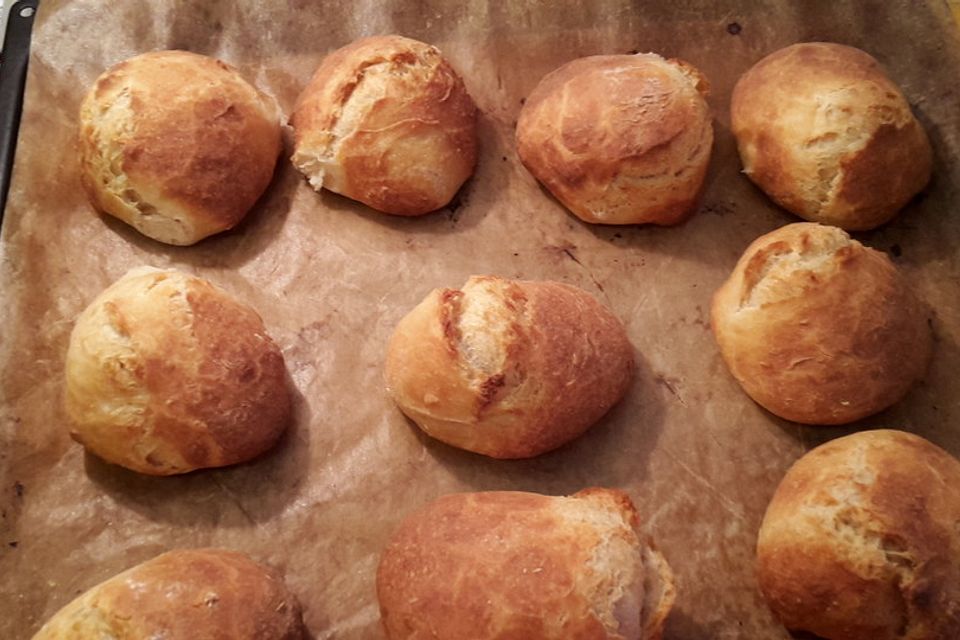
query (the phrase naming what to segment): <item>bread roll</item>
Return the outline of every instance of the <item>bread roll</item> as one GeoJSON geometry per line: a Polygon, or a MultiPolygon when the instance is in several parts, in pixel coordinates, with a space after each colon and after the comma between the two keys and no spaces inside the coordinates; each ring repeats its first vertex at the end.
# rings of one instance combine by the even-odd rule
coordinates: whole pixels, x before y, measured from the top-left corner
{"type": "Polygon", "coordinates": [[[431,436],[458,447],[497,458],[523,458],[549,451],[579,436],[621,399],[631,382],[634,365],[632,349],[622,325],[612,313],[584,291],[561,283],[516,281],[487,276],[473,276],[461,290],[436,289],[399,323],[390,341],[386,361],[387,389],[404,413],[431,436]]]}
{"type": "Polygon", "coordinates": [[[692,213],[703,184],[711,151],[713,136],[710,111],[704,99],[708,83],[696,69],[685,63],[651,54],[594,56],[572,61],[547,75],[528,97],[519,117],[516,136],[519,154],[524,165],[575,215],[587,222],[609,224],[652,223],[666,226],[681,222],[692,213]]]}
{"type": "Polygon", "coordinates": [[[234,68],[218,60],[182,51],[162,51],[139,55],[114,66],[100,76],[82,103],[80,118],[81,179],[95,207],[126,222],[153,239],[173,245],[188,245],[237,225],[269,185],[282,145],[278,108],[274,100],[247,83],[234,68]]]}
{"type": "Polygon", "coordinates": [[[769,411],[785,419],[807,424],[828,425],[848,423],[875,413],[899,401],[925,372],[933,345],[926,309],[885,254],[863,246],[838,228],[800,222],[764,235],[749,246],[731,275],[713,297],[712,330],[729,369],[750,396],[769,411]]]}
{"type": "Polygon", "coordinates": [[[401,36],[379,36],[361,39],[326,56],[299,98],[292,119],[296,140],[293,162],[318,192],[322,187],[361,202],[381,212],[399,215],[420,215],[440,208],[449,203],[466,179],[472,174],[477,156],[476,109],[461,80],[435,47],[401,36]]]}
{"type": "Polygon", "coordinates": [[[897,86],[886,75],[876,59],[856,48],[830,43],[805,43],[789,46],[765,57],[740,78],[732,95],[731,120],[746,175],[780,205],[806,220],[832,224],[848,230],[869,230],[888,221],[929,182],[933,155],[926,135],[897,86]]]}
{"type": "Polygon", "coordinates": [[[768,507],[758,539],[758,579],[767,601],[788,628],[808,631],[828,640],[953,640],[960,636],[960,462],[921,437],[898,431],[883,430],[862,432],[827,443],[806,454],[787,473],[768,507]]]}
{"type": "Polygon", "coordinates": [[[282,354],[269,337],[257,313],[204,280],[177,272],[142,268],[130,272],[98,296],[78,318],[70,338],[66,361],[66,410],[72,422],[71,435],[93,453],[110,462],[150,475],[167,475],[242,462],[258,455],[273,445],[288,423],[291,401],[282,354]]]}
{"type": "Polygon", "coordinates": [[[254,562],[243,554],[218,549],[173,550],[136,566],[92,588],[57,612],[32,639],[37,640],[299,640],[304,637],[299,603],[274,571],[254,562]]]}
{"type": "Polygon", "coordinates": [[[377,577],[377,590],[383,622],[389,640],[449,639],[494,640],[513,638],[528,640],[658,640],[675,597],[672,573],[663,557],[640,537],[638,514],[625,493],[607,489],[587,489],[567,498],[516,492],[489,492],[444,496],[406,519],[394,534],[381,557],[377,577]]]}

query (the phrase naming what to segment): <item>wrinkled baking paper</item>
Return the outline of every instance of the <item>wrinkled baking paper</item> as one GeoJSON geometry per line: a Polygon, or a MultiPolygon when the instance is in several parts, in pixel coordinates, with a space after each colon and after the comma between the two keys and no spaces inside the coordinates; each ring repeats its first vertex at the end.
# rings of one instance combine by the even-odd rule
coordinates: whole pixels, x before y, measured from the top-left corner
{"type": "Polygon", "coordinates": [[[668,640],[787,639],[759,597],[753,573],[755,537],[767,502],[787,468],[805,449],[868,426],[907,428],[960,455],[960,235],[957,84],[960,62],[957,32],[944,3],[897,0],[792,3],[775,0],[644,2],[615,1],[225,2],[157,0],[126,2],[44,0],[37,18],[15,171],[0,246],[2,405],[0,409],[0,638],[29,638],[49,616],[87,587],[173,547],[217,546],[240,550],[279,569],[304,606],[306,623],[315,638],[381,639],[374,585],[379,550],[401,517],[437,496],[456,491],[519,490],[565,495],[592,485],[628,490],[642,514],[642,529],[655,539],[677,574],[678,600],[665,632],[668,640]],[[746,398],[723,364],[707,327],[710,298],[753,238],[797,219],[777,208],[742,175],[729,128],[728,100],[737,77],[765,54],[797,41],[830,40],[861,47],[878,58],[905,92],[933,140],[936,176],[927,191],[886,228],[856,237],[889,254],[935,311],[936,354],[925,380],[897,407],[847,428],[805,428],[774,418],[746,398]],[[322,56],[362,35],[397,33],[436,44],[460,73],[480,109],[481,155],[476,173],[449,207],[419,219],[390,218],[331,193],[314,193],[289,162],[291,136],[271,187],[239,228],[188,248],[167,247],[91,210],[79,185],[74,140],[78,102],[107,66],[146,50],[179,48],[223,58],[279,101],[287,114],[322,56]],[[102,463],[69,439],[62,405],[64,356],[73,320],[93,297],[133,266],[173,267],[208,278],[257,308],[283,352],[296,395],[296,420],[277,448],[250,464],[170,478],[145,477],[102,463]],[[428,440],[388,401],[381,378],[385,344],[397,321],[434,287],[458,287],[473,273],[568,282],[593,293],[623,319],[637,353],[639,372],[626,400],[582,438],[555,452],[527,461],[493,461],[428,440]],[[578,56],[641,51],[686,59],[709,77],[717,137],[703,201],[693,219],[676,228],[591,226],[580,222],[540,188],[517,159],[512,135],[523,99],[545,73],[578,56]]]}

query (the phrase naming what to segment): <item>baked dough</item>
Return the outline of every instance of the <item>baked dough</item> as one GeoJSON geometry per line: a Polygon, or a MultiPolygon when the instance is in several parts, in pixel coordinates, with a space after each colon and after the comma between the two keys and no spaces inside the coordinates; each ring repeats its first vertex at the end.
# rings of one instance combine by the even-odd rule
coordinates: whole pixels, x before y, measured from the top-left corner
{"type": "Polygon", "coordinates": [[[925,372],[933,348],[927,309],[913,294],[909,285],[885,254],[863,246],[838,228],[810,223],[796,223],[762,236],[748,247],[731,275],[713,297],[712,328],[722,354],[732,374],[755,401],[781,418],[807,424],[831,425],[851,422],[875,413],[899,401],[925,372]]]}
{"type": "Polygon", "coordinates": [[[57,612],[32,639],[39,640],[219,640],[245,639],[266,640],[300,640],[304,637],[300,606],[276,572],[254,562],[243,554],[218,549],[173,550],[136,566],[92,588],[57,612]]]}
{"type": "Polygon", "coordinates": [[[431,436],[458,447],[497,458],[531,457],[555,448],[582,434],[622,398],[631,382],[634,366],[633,351],[622,324],[611,312],[583,290],[555,282],[514,281],[488,276],[473,276],[460,290],[436,289],[400,322],[390,340],[386,361],[387,389],[404,413],[431,436]]]}
{"type": "Polygon", "coordinates": [[[705,99],[708,84],[700,72],[687,63],[652,54],[593,56],[572,61],[547,75],[527,98],[518,121],[516,139],[522,164],[573,213],[587,222],[609,224],[653,223],[667,226],[681,222],[692,213],[703,184],[711,152],[713,134],[710,111],[705,99]]]}
{"type": "Polygon", "coordinates": [[[389,640],[425,640],[431,638],[485,640],[513,638],[528,640],[658,640],[675,597],[672,573],[663,557],[639,535],[639,516],[626,494],[610,489],[589,489],[568,497],[552,497],[517,491],[446,495],[407,518],[393,535],[381,557],[377,577],[377,590],[385,631],[389,640]]]}
{"type": "Polygon", "coordinates": [[[960,461],[921,437],[899,431],[881,430],[863,432],[834,440],[807,453],[786,473],[767,510],[758,538],[758,581],[769,604],[789,629],[809,631],[828,640],[949,640],[960,636],[960,461]]]}
{"type": "Polygon", "coordinates": [[[382,212],[400,215],[418,215],[434,211],[449,203],[466,179],[472,174],[477,158],[476,109],[460,78],[435,47],[411,39],[393,35],[363,38],[326,56],[299,98],[292,119],[296,141],[292,161],[318,192],[322,187],[361,202],[382,212]]]}
{"type": "Polygon", "coordinates": [[[783,48],[762,59],[741,77],[733,92],[731,111],[732,130],[736,137],[745,174],[777,203],[804,219],[835,225],[848,230],[867,230],[888,222],[930,179],[933,155],[927,136],[898,87],[886,76],[878,61],[859,49],[832,43],[802,43],[783,48]]]}
{"type": "Polygon", "coordinates": [[[143,54],[117,64],[100,76],[81,104],[80,121],[81,179],[95,207],[120,219],[157,241],[175,245],[191,245],[207,236],[235,227],[253,206],[269,184],[282,147],[279,112],[276,102],[246,82],[234,68],[216,59],[182,51],[162,51],[143,54]]]}
{"type": "Polygon", "coordinates": [[[273,445],[288,424],[291,401],[282,354],[267,334],[258,313],[204,280],[174,271],[143,268],[133,270],[103,292],[80,314],[71,335],[66,360],[66,409],[72,423],[71,435],[91,452],[111,462],[149,475],[168,475],[241,462],[257,456],[273,445]]]}

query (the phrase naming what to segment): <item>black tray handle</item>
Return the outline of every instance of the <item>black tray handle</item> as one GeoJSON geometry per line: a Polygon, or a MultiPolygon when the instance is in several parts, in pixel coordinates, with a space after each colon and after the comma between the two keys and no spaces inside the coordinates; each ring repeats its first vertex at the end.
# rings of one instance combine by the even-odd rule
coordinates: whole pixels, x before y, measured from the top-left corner
{"type": "Polygon", "coordinates": [[[29,53],[32,27],[38,6],[40,0],[18,0],[11,5],[2,52],[0,52],[0,226],[2,223],[16,146],[29,53]]]}

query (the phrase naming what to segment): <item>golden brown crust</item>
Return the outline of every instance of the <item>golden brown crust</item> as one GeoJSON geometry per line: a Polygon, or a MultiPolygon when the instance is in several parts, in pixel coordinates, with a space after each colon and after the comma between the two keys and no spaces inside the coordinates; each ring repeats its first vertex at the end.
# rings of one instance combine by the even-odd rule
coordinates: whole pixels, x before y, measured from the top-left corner
{"type": "Polygon", "coordinates": [[[83,101],[80,114],[81,179],[95,207],[128,223],[150,237],[169,244],[187,245],[237,225],[268,186],[282,145],[277,104],[245,81],[234,68],[218,60],[183,51],[159,51],[140,55],[115,65],[100,76],[83,101]]]}
{"type": "Polygon", "coordinates": [[[830,640],[946,640],[960,636],[960,462],[919,436],[898,431],[880,430],[864,432],[834,440],[806,454],[786,474],[768,508],[758,537],[758,580],[768,603],[788,628],[808,631],[830,640]]]}
{"type": "Polygon", "coordinates": [[[79,638],[122,640],[232,640],[242,638],[254,640],[300,640],[303,636],[300,606],[276,572],[254,562],[243,554],[218,549],[173,550],[134,567],[92,588],[56,613],[33,638],[33,640],[75,640],[79,638]]]}
{"type": "Polygon", "coordinates": [[[448,204],[465,180],[472,174],[477,158],[476,108],[459,76],[432,46],[401,36],[376,36],[359,40],[326,56],[299,98],[291,121],[297,141],[292,160],[318,191],[322,187],[359,201],[382,212],[400,215],[421,215],[448,204]]]}
{"type": "Polygon", "coordinates": [[[103,292],[80,316],[71,335],[66,364],[66,405],[74,438],[106,460],[143,473],[165,475],[237,463],[253,458],[272,446],[286,426],[290,413],[290,397],[282,355],[267,334],[257,313],[204,280],[176,272],[147,269],[133,271],[103,292]]]}
{"type": "Polygon", "coordinates": [[[897,86],[886,76],[878,61],[859,49],[831,43],[801,43],[781,49],[764,58],[740,78],[733,93],[731,109],[732,130],[736,136],[745,174],[781,206],[808,220],[832,224],[850,230],[870,229],[889,221],[929,180],[932,167],[932,151],[926,135],[897,86]]]}
{"type": "Polygon", "coordinates": [[[909,286],[886,255],[862,245],[837,228],[799,222],[764,235],[749,246],[728,279],[713,297],[712,328],[721,352],[732,374],[755,401],[782,418],[808,424],[843,424],[871,415],[899,401],[925,372],[932,348],[927,309],[913,294],[909,286]]]}
{"type": "Polygon", "coordinates": [[[546,75],[527,99],[517,123],[517,147],[522,162],[568,209],[587,222],[614,224],[652,223],[666,225],[679,223],[692,213],[705,177],[713,139],[711,116],[703,95],[707,90],[706,80],[692,65],[651,54],[595,56],[575,60],[546,75]]]}
{"type": "Polygon", "coordinates": [[[384,627],[390,640],[425,640],[429,638],[471,638],[475,640],[656,640],[673,602],[673,576],[663,559],[639,537],[637,512],[624,492],[606,489],[589,489],[567,498],[515,492],[490,492],[444,496],[405,519],[382,554],[377,575],[377,590],[384,627]]]}
{"type": "Polygon", "coordinates": [[[622,398],[632,379],[634,364],[632,349],[621,322],[606,308],[582,290],[561,283],[517,281],[475,276],[461,290],[435,290],[399,323],[389,343],[386,362],[387,389],[404,413],[430,435],[455,446],[498,458],[530,457],[558,447],[580,435],[622,398]]]}

